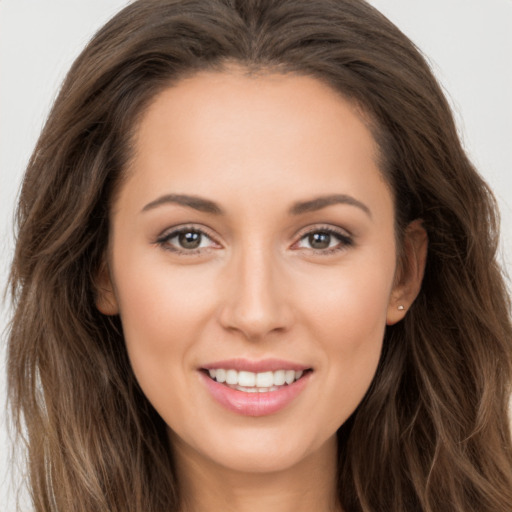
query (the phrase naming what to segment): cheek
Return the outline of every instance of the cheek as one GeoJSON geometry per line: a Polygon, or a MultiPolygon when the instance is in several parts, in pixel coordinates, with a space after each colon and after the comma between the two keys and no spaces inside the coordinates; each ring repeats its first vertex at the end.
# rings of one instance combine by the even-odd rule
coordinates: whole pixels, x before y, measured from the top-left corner
{"type": "Polygon", "coordinates": [[[317,273],[310,278],[308,283],[301,288],[307,292],[302,294],[298,288],[296,293],[301,295],[302,313],[310,322],[316,332],[322,333],[321,338],[335,340],[337,349],[333,352],[344,351],[356,351],[367,343],[373,343],[373,339],[382,337],[386,321],[386,317],[394,276],[394,260],[391,253],[386,257],[378,258],[370,257],[346,262],[346,264],[323,274],[317,273]]]}
{"type": "Polygon", "coordinates": [[[126,346],[133,369],[143,388],[145,383],[151,387],[153,383],[160,383],[170,387],[174,377],[178,380],[185,369],[190,351],[209,318],[212,305],[210,288],[206,283],[209,277],[201,274],[193,279],[190,270],[176,269],[169,265],[162,264],[161,259],[150,253],[139,258],[134,254],[127,258],[121,258],[117,261],[115,279],[116,289],[126,346]]]}
{"type": "Polygon", "coordinates": [[[341,270],[325,279],[311,280],[308,287],[309,293],[303,296],[303,317],[307,319],[307,325],[310,339],[315,340],[323,355],[321,366],[326,369],[325,380],[325,408],[330,409],[329,415],[331,428],[337,429],[352,413],[363,398],[373,379],[380,357],[385,329],[387,308],[393,280],[394,263],[391,257],[387,265],[384,261],[374,262],[370,265],[354,265],[341,270]]]}

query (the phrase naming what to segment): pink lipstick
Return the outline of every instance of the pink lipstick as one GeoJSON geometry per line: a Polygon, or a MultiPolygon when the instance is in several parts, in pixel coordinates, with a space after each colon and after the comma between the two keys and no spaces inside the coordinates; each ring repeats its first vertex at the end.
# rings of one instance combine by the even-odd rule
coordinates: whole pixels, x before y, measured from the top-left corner
{"type": "Polygon", "coordinates": [[[235,413],[248,416],[262,416],[276,413],[288,406],[305,388],[310,380],[312,372],[311,368],[304,365],[277,359],[269,359],[257,361],[242,359],[231,359],[207,364],[200,369],[201,379],[214,400],[227,409],[235,413]]]}

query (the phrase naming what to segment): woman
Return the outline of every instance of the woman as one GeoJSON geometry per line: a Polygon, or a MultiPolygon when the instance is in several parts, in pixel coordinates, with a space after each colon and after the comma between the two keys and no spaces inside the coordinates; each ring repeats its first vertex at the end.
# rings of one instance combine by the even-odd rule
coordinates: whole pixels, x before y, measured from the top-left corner
{"type": "Polygon", "coordinates": [[[509,304],[496,260],[496,214],[492,196],[462,151],[448,106],[422,57],[402,34],[376,11],[361,1],[150,1],[130,4],[97,34],[71,69],[28,166],[18,208],[18,238],[11,279],[16,306],[9,346],[9,382],[12,407],[20,429],[27,425],[30,485],[36,510],[97,511],[227,510],[502,511],[512,502],[512,451],[507,414],[512,362],[509,304]]]}

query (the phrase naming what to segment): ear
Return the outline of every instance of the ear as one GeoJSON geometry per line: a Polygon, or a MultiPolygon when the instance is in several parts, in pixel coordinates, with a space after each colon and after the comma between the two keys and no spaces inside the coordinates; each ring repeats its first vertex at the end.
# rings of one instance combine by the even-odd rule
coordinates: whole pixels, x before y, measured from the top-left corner
{"type": "Polygon", "coordinates": [[[406,230],[403,243],[403,249],[396,276],[394,285],[388,306],[387,319],[387,325],[392,325],[403,319],[417,296],[420,290],[426,264],[428,244],[428,238],[422,219],[417,219],[409,224],[406,230]]]}
{"type": "Polygon", "coordinates": [[[97,274],[95,282],[96,296],[95,301],[97,309],[103,314],[111,316],[119,313],[118,303],[114,291],[114,289],[108,265],[104,258],[101,264],[97,274]]]}

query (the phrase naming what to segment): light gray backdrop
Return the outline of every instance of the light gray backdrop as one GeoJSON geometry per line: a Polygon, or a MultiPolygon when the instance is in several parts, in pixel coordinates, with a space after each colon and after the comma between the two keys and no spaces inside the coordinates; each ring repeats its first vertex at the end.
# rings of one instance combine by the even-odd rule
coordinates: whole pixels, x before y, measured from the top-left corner
{"type": "MultiPolygon", "coordinates": [[[[502,211],[502,258],[509,274],[512,274],[512,0],[372,0],[371,2],[400,27],[426,54],[453,107],[463,141],[472,159],[495,191],[502,211]]],[[[127,4],[127,0],[0,0],[0,287],[4,287],[12,251],[12,216],[21,176],[45,117],[68,68],[92,34],[121,7],[127,4]]],[[[14,511],[14,493],[8,461],[9,452],[4,410],[5,392],[4,334],[2,334],[0,356],[0,511],[14,511]]],[[[5,330],[9,316],[7,304],[2,304],[0,311],[0,329],[5,330]]]]}

